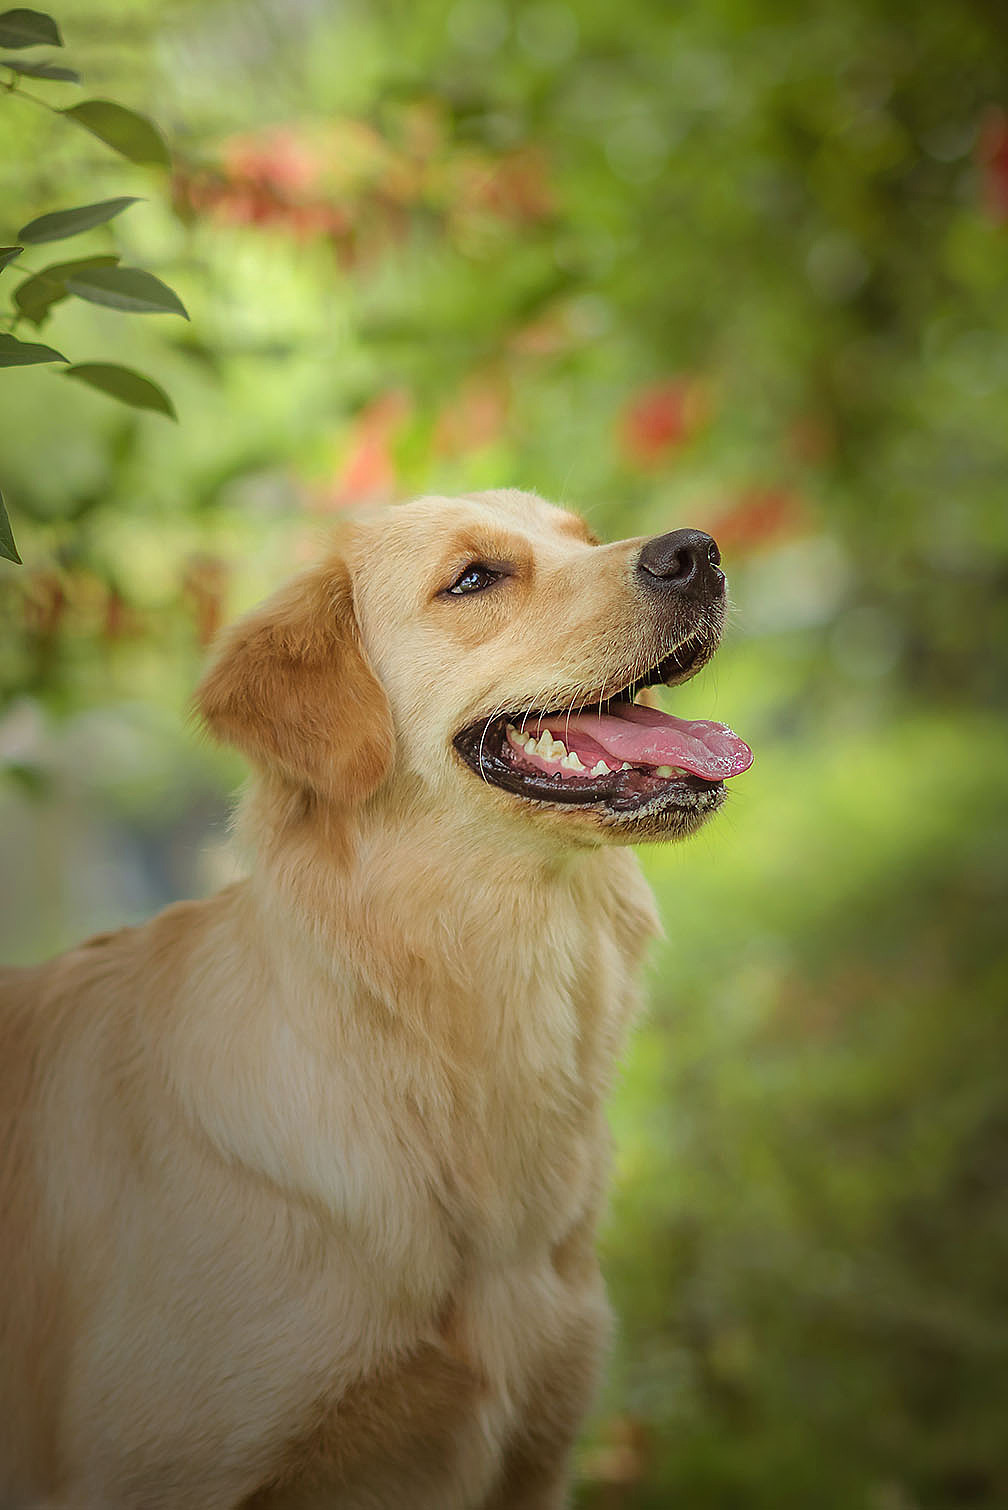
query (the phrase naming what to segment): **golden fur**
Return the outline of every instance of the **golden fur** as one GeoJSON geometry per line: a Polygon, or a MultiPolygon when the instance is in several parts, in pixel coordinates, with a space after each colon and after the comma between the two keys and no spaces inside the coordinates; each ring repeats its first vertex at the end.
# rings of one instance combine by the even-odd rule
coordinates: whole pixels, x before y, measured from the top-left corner
{"type": "Polygon", "coordinates": [[[197,699],[211,732],[243,749],[256,771],[236,825],[249,877],[205,901],[176,904],[144,925],[101,936],[36,969],[3,972],[0,1035],[0,1504],[7,1510],[312,1510],[553,1510],[566,1503],[569,1448],[591,1400],[609,1317],[592,1243],[608,1164],[603,1103],[635,1001],[634,977],[656,913],[625,834],[589,814],[533,805],[478,779],[451,748],[461,726],[500,707],[554,704],[623,680],[645,662],[655,629],[630,580],[639,540],[597,547],[579,520],[523,493],[419,501],[348,524],[328,556],[226,634],[197,699]],[[517,565],[504,591],[463,604],[439,592],[468,561],[498,556],[517,565]]]}

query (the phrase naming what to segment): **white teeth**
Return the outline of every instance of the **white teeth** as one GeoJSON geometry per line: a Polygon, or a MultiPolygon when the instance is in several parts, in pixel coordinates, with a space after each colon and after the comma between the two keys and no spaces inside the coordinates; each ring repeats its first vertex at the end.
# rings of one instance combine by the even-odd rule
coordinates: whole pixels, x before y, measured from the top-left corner
{"type": "Polygon", "coordinates": [[[531,737],[523,740],[521,735],[516,736],[527,754],[537,756],[548,761],[562,763],[564,759],[568,757],[568,752],[562,741],[554,740],[549,731],[545,729],[538,739],[531,737]]]}
{"type": "Polygon", "coordinates": [[[569,753],[562,741],[554,739],[549,730],[544,730],[539,739],[537,752],[540,757],[550,761],[559,762],[569,753]]]}
{"type": "MultiPolygon", "coordinates": [[[[570,772],[586,772],[586,768],[576,751],[568,751],[563,741],[555,738],[549,729],[543,729],[538,738],[527,736],[513,724],[507,724],[506,734],[514,747],[528,755],[537,757],[570,772]]],[[[610,776],[617,769],[624,771],[632,769],[631,763],[625,761],[618,767],[611,767],[603,760],[599,760],[588,774],[592,777],[610,776]]],[[[686,776],[688,772],[682,766],[660,765],[652,768],[653,774],[664,779],[686,776]]]]}

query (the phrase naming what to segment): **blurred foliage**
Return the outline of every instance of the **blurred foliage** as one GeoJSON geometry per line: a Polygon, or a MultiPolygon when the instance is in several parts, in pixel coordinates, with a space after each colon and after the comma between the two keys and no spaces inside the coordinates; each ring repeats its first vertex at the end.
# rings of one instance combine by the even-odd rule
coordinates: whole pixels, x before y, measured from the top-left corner
{"type": "MultiPolygon", "coordinates": [[[[571,502],[612,538],[694,523],[718,535],[738,610],[722,656],[675,703],[726,719],[756,746],[758,760],[717,825],[684,849],[645,854],[669,930],[651,973],[651,1006],[616,1105],[618,1180],[604,1251],[622,1327],[603,1410],[581,1453],[583,1506],[875,1510],[1001,1510],[1008,1504],[1005,1171],[1008,1166],[1005,726],[1008,558],[1008,21],[994,0],[925,0],[901,14],[878,0],[724,0],[678,9],[649,0],[455,0],[451,2],[67,0],[59,20],[89,88],[161,121],[175,151],[170,196],[149,168],[120,162],[43,112],[0,94],[0,149],[7,185],[2,243],[86,178],[90,201],[136,193],[145,203],[81,236],[82,254],[144,262],[177,287],[193,323],[135,322],[70,299],[51,308],[41,339],[155,373],[175,399],[178,428],[34,368],[0,375],[0,460],[26,566],[4,570],[0,667],[9,707],[0,731],[10,855],[0,886],[0,922],[11,954],[25,959],[223,876],[224,794],[241,769],[184,730],[185,698],[214,629],[310,552],[329,521],[354,501],[514,482],[571,502]]],[[[33,78],[61,106],[76,85],[33,78]]]]}
{"type": "MultiPolygon", "coordinates": [[[[70,238],[107,223],[137,201],[137,196],[121,196],[104,201],[46,211],[33,217],[14,234],[14,243],[0,247],[0,271],[16,263],[15,274],[28,274],[13,286],[10,306],[3,317],[8,329],[0,335],[0,369],[63,363],[62,373],[130,405],[176,417],[170,399],[155,383],[121,364],[88,362],[72,364],[60,351],[44,343],[25,340],[14,333],[24,324],[42,326],[54,305],[71,296],[129,313],[187,313],[174,292],[146,270],[121,266],[117,255],[101,254],[52,263],[32,271],[20,260],[25,249],[70,238]]],[[[159,131],[148,119],[114,102],[96,99],[59,108],[23,87],[24,78],[79,84],[82,76],[65,65],[22,56],[23,51],[63,46],[57,22],[46,13],[24,8],[0,12],[0,46],[12,50],[0,58],[0,86],[9,98],[18,92],[18,103],[27,102],[80,127],[133,163],[170,167],[170,156],[159,131]]],[[[5,504],[0,494],[0,557],[20,563],[5,504]]],[[[9,276],[5,285],[10,292],[13,280],[9,276]]]]}

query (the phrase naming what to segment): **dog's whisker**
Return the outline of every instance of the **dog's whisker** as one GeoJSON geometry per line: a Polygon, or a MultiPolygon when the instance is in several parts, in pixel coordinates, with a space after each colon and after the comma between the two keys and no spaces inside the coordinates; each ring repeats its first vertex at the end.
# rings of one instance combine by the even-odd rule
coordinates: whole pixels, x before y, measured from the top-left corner
{"type": "Polygon", "coordinates": [[[492,724],[505,710],[506,704],[501,703],[485,722],[478,749],[478,757],[479,773],[482,779],[489,784],[489,779],[486,774],[483,759],[483,745],[492,724]]]}
{"type": "Polygon", "coordinates": [[[553,698],[552,690],[554,683],[546,683],[536,695],[531,699],[518,727],[520,732],[524,732],[524,726],[534,709],[546,710],[553,698]]]}
{"type": "Polygon", "coordinates": [[[574,715],[574,711],[577,706],[583,705],[583,701],[587,691],[586,685],[582,682],[576,688],[566,715],[565,728],[565,737],[564,744],[569,746],[569,734],[570,718],[574,715]]]}

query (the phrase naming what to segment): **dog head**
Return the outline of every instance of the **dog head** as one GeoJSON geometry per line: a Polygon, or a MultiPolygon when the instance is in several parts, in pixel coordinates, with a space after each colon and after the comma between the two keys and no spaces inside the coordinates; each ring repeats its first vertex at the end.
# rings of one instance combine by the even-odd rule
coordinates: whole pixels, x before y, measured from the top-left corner
{"type": "Polygon", "coordinates": [[[724,725],[670,718],[647,705],[646,688],[685,682],[715,653],[724,623],[725,585],[716,544],[707,535],[689,530],[602,546],[577,516],[511,490],[457,498],[431,497],[377,512],[350,525],[336,552],[229,631],[197,697],[212,732],[242,749],[254,763],[324,802],[349,807],[399,794],[442,809],[456,823],[469,817],[532,824],[577,842],[672,838],[691,832],[724,802],[724,781],[749,766],[751,753],[724,725]]]}

